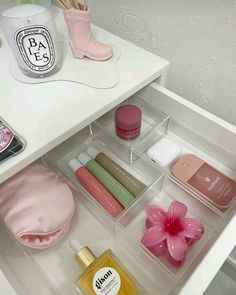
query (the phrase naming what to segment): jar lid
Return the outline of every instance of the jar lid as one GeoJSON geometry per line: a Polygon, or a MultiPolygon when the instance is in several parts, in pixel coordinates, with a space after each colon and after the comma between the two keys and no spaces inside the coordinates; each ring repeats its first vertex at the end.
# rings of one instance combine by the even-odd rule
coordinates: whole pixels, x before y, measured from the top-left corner
{"type": "Polygon", "coordinates": [[[140,127],[142,114],[141,110],[136,106],[135,105],[127,104],[128,105],[123,105],[117,108],[115,114],[115,116],[116,126],[122,129],[127,130],[132,130],[137,128],[140,127]]]}

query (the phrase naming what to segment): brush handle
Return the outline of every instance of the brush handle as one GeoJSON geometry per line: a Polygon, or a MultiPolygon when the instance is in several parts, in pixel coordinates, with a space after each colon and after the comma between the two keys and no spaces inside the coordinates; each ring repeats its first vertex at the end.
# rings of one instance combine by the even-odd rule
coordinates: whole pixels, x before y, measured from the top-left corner
{"type": "Polygon", "coordinates": [[[87,10],[87,2],[88,1],[84,0],[84,10],[87,10]]]}
{"type": "Polygon", "coordinates": [[[76,9],[80,9],[79,4],[77,0],[73,0],[74,6],[76,9]]]}
{"type": "Polygon", "coordinates": [[[65,9],[69,8],[67,6],[67,3],[64,1],[66,0],[58,0],[58,1],[65,9]]]}

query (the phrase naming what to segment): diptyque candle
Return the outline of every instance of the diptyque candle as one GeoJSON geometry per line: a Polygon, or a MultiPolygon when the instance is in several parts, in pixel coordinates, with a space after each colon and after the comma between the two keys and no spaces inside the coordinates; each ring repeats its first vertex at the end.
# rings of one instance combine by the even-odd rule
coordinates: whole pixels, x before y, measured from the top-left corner
{"type": "Polygon", "coordinates": [[[14,55],[17,63],[23,73],[31,77],[43,77],[55,73],[60,67],[60,59],[59,48],[57,40],[57,34],[55,24],[53,20],[52,9],[53,9],[51,0],[41,0],[24,2],[15,0],[2,0],[0,3],[0,24],[3,30],[14,55]]]}

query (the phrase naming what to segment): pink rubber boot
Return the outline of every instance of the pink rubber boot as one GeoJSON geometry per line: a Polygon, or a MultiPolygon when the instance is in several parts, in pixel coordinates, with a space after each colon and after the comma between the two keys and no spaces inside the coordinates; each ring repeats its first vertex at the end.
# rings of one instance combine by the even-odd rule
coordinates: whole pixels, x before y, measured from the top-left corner
{"type": "Polygon", "coordinates": [[[105,60],[109,59],[112,55],[113,51],[111,47],[95,40],[92,34],[90,25],[91,23],[91,12],[83,10],[71,8],[64,10],[64,17],[67,24],[69,35],[71,48],[75,58],[82,58],[87,57],[94,60],[105,60]]]}

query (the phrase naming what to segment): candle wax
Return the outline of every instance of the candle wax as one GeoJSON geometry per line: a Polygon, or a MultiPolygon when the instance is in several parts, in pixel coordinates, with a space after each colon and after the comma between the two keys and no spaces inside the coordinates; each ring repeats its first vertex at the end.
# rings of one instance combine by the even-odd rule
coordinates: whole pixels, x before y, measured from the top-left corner
{"type": "Polygon", "coordinates": [[[37,15],[46,11],[46,7],[40,5],[32,4],[20,4],[22,5],[17,5],[7,9],[6,10],[2,12],[2,16],[7,17],[15,17],[13,18],[22,17],[29,17],[37,15]]]}

